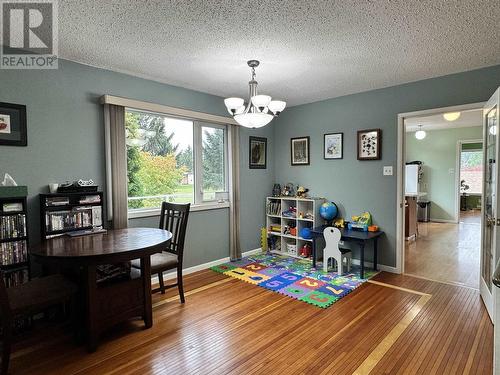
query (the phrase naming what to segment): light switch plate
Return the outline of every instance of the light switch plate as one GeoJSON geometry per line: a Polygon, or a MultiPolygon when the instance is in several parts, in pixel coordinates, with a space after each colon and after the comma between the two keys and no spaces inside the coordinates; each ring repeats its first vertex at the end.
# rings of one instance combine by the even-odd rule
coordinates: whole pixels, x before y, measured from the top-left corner
{"type": "Polygon", "coordinates": [[[391,166],[384,166],[383,169],[383,175],[386,176],[392,176],[393,174],[393,167],[391,166]]]}

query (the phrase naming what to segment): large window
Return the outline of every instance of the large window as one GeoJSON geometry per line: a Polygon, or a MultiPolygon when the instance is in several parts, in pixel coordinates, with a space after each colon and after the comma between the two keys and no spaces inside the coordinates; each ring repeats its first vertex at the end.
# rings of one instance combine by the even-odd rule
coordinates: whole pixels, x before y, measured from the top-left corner
{"type": "Polygon", "coordinates": [[[225,126],[169,117],[159,114],[127,109],[125,116],[127,143],[128,203],[129,210],[158,209],[163,201],[182,203],[188,202],[199,205],[206,203],[212,203],[217,200],[216,192],[227,192],[227,130],[225,126]]]}
{"type": "Polygon", "coordinates": [[[483,151],[479,149],[472,149],[468,150],[462,150],[461,155],[460,171],[461,187],[461,193],[478,194],[482,194],[483,158],[483,151]]]}

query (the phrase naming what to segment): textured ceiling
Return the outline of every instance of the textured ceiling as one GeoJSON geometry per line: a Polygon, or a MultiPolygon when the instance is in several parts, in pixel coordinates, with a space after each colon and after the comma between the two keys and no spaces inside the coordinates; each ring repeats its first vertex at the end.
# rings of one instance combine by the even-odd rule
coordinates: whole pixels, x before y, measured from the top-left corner
{"type": "Polygon", "coordinates": [[[500,64],[500,29],[498,25],[500,10],[497,0],[341,0],[335,1],[263,0],[245,1],[229,0],[163,1],[111,0],[59,0],[59,51],[62,58],[222,96],[246,96],[250,73],[245,61],[253,58],[261,60],[261,65],[257,70],[260,92],[287,100],[290,106],[492,65],[500,64]]]}
{"type": "Polygon", "coordinates": [[[444,119],[442,114],[420,117],[416,117],[405,119],[405,124],[406,132],[413,132],[418,130],[419,125],[422,125],[422,129],[427,131],[436,130],[441,130],[453,128],[474,127],[482,126],[482,109],[472,110],[462,111],[460,117],[454,121],[448,121],[444,119]]]}

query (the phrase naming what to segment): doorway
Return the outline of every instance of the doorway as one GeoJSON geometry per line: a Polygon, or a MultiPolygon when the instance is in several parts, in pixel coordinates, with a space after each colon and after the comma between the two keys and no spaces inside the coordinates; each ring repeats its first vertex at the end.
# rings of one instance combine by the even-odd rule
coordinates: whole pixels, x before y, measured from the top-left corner
{"type": "MultiPolygon", "coordinates": [[[[460,164],[457,165],[457,146],[459,141],[482,140],[482,112],[483,102],[464,105],[413,112],[398,115],[398,163],[397,170],[398,182],[397,186],[399,207],[397,211],[397,268],[401,273],[416,274],[416,276],[478,288],[478,270],[473,272],[475,276],[467,281],[467,277],[451,279],[447,277],[450,273],[445,268],[455,268],[457,259],[463,258],[457,253],[453,254],[452,249],[458,249],[460,244],[452,241],[461,233],[465,235],[465,231],[458,228],[459,218],[459,172],[460,164]],[[414,203],[416,215],[420,217],[421,221],[415,220],[415,236],[407,235],[405,226],[409,200],[405,193],[407,162],[420,165],[420,178],[417,193],[409,202],[414,203]],[[443,140],[448,140],[444,133],[452,128],[458,129],[452,143],[447,144],[446,162],[441,165],[433,165],[417,154],[407,155],[409,143],[423,142],[431,146],[431,151],[419,154],[442,160],[445,150],[442,145],[443,140]],[[456,119],[448,120],[442,115],[460,113],[461,120],[456,119]],[[439,185],[439,179],[447,181],[448,185],[443,190],[439,185]],[[420,248],[426,248],[429,258],[423,257],[420,248]],[[404,255],[414,256],[407,262],[404,255]],[[407,245],[413,246],[411,255],[407,245]],[[464,132],[468,132],[467,137],[462,136],[464,132]],[[414,268],[405,269],[408,264],[414,268]],[[438,224],[448,224],[448,228],[444,225],[438,224]],[[423,141],[417,139],[419,136],[423,141]],[[449,125],[454,122],[454,126],[449,125]]],[[[479,251],[479,243],[475,250],[479,251]]],[[[480,243],[480,231],[478,237],[480,243]]]]}
{"type": "Polygon", "coordinates": [[[480,211],[482,182],[482,110],[478,108],[452,112],[445,112],[409,118],[404,121],[405,133],[405,213],[404,270],[406,274],[479,289],[480,246],[481,242],[480,211]]]}

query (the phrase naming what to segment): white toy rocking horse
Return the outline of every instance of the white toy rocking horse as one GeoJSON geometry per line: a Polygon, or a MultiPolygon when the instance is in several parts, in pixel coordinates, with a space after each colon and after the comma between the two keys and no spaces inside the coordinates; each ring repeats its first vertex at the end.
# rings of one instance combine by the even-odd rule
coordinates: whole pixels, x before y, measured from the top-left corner
{"type": "MultiPolygon", "coordinates": [[[[328,272],[328,263],[331,257],[333,259],[337,262],[337,271],[338,275],[344,274],[344,260],[346,264],[347,272],[349,272],[351,268],[352,258],[352,254],[350,250],[344,249],[339,249],[339,243],[341,239],[341,233],[339,229],[334,227],[328,227],[324,229],[323,233],[326,245],[324,249],[323,256],[323,269],[325,273],[328,272]]],[[[332,265],[333,268],[333,262],[332,265]]]]}

